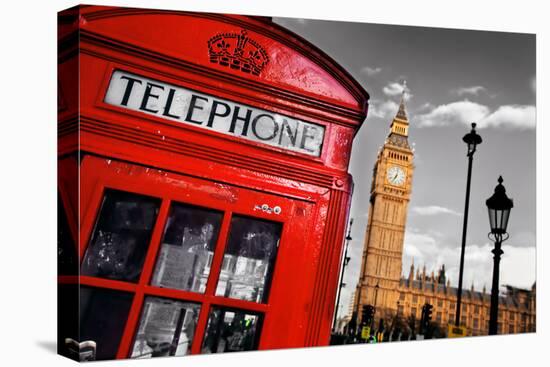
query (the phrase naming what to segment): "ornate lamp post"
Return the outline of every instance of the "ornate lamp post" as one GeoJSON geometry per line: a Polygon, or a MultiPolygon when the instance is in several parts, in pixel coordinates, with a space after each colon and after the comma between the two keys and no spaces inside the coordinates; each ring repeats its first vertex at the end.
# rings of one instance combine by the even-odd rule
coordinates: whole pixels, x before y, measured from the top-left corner
{"type": "Polygon", "coordinates": [[[468,218],[471,179],[473,156],[476,150],[477,145],[481,144],[482,139],[475,131],[476,123],[471,123],[472,129],[470,133],[466,134],[463,138],[463,140],[467,145],[468,168],[465,205],[462,237],[461,252],[459,272],[459,280],[457,294],[457,306],[455,322],[455,326],[459,326],[461,309],[462,288],[463,274],[465,251],[466,238],[468,218]]]}
{"type": "Polygon", "coordinates": [[[345,269],[349,262],[351,258],[347,255],[349,243],[352,239],[351,235],[351,231],[353,223],[353,218],[351,218],[348,228],[348,232],[346,238],[344,257],[343,262],[340,280],[339,284],[337,300],[334,317],[333,324],[333,332],[336,328],[337,318],[342,288],[345,287],[345,283],[343,282],[343,278],[345,273],[345,269]]]}
{"type": "Polygon", "coordinates": [[[496,335],[498,327],[499,281],[499,266],[502,253],[501,244],[510,237],[506,230],[511,209],[513,208],[513,200],[507,197],[505,188],[502,184],[503,180],[501,175],[498,180],[498,184],[495,188],[494,193],[486,202],[488,209],[491,231],[487,236],[496,244],[492,251],[494,263],[492,284],[489,329],[489,335],[496,335]]]}

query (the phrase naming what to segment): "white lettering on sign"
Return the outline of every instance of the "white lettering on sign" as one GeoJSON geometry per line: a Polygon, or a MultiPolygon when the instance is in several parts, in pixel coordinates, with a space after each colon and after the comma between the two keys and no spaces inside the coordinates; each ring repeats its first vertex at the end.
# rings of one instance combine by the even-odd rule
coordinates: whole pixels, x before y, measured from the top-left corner
{"type": "Polygon", "coordinates": [[[212,96],[122,71],[118,70],[113,73],[104,101],[109,104],[179,122],[213,130],[225,134],[314,156],[320,156],[325,131],[323,126],[302,121],[297,119],[212,96]]]}

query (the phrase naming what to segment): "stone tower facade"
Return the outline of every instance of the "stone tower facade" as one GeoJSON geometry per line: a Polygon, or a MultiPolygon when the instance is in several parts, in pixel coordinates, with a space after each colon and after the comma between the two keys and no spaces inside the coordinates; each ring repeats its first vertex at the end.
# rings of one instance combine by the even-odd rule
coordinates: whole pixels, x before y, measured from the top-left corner
{"type": "Polygon", "coordinates": [[[408,141],[409,122],[405,108],[405,95],[403,94],[397,113],[391,122],[390,131],[383,146],[380,150],[374,167],[370,198],[370,202],[360,275],[356,291],[356,310],[360,319],[362,306],[368,304],[374,305],[377,309],[377,317],[396,312],[399,295],[398,290],[402,272],[403,245],[408,205],[410,200],[414,168],[413,159],[414,155],[408,141]]]}

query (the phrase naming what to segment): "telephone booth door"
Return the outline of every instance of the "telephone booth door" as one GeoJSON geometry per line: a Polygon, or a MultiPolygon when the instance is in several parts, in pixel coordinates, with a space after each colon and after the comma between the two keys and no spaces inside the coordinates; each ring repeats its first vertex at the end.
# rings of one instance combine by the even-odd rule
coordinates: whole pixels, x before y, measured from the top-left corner
{"type": "Polygon", "coordinates": [[[128,163],[86,155],[81,164],[80,319],[80,341],[90,340],[96,343],[97,359],[134,358],[265,349],[291,344],[292,340],[277,340],[262,336],[272,334],[284,339],[288,328],[302,317],[293,318],[292,310],[301,296],[299,276],[308,265],[303,247],[309,231],[305,218],[313,214],[314,205],[305,199],[287,197],[182,175],[128,163]]]}

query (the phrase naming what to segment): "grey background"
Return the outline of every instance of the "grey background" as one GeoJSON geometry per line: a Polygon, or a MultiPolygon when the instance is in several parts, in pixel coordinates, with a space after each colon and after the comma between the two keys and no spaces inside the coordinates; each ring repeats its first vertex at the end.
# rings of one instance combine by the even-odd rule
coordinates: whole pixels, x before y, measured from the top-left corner
{"type": "Polygon", "coordinates": [[[347,285],[342,292],[340,315],[347,314],[350,297],[357,283],[367,220],[369,191],[376,154],[388,133],[391,121],[396,112],[404,80],[408,90],[407,111],[410,120],[409,141],[415,149],[413,188],[404,243],[403,274],[408,275],[410,264],[425,266],[428,274],[445,264],[452,285],[457,286],[467,166],[466,149],[461,137],[469,131],[471,122],[478,122],[478,132],[483,138],[474,159],[464,279],[464,287],[481,290],[484,285],[489,293],[492,274],[492,244],[487,238],[489,227],[485,200],[491,196],[499,175],[503,176],[508,195],[515,200],[509,224],[510,239],[504,243],[500,282],[524,288],[532,287],[535,277],[535,35],[529,34],[458,30],[284,18],[275,18],[275,22],[297,33],[330,55],[356,78],[371,95],[369,114],[354,142],[350,168],[355,184],[351,215],[355,219],[349,251],[351,258],[344,280],[347,285]]]}

